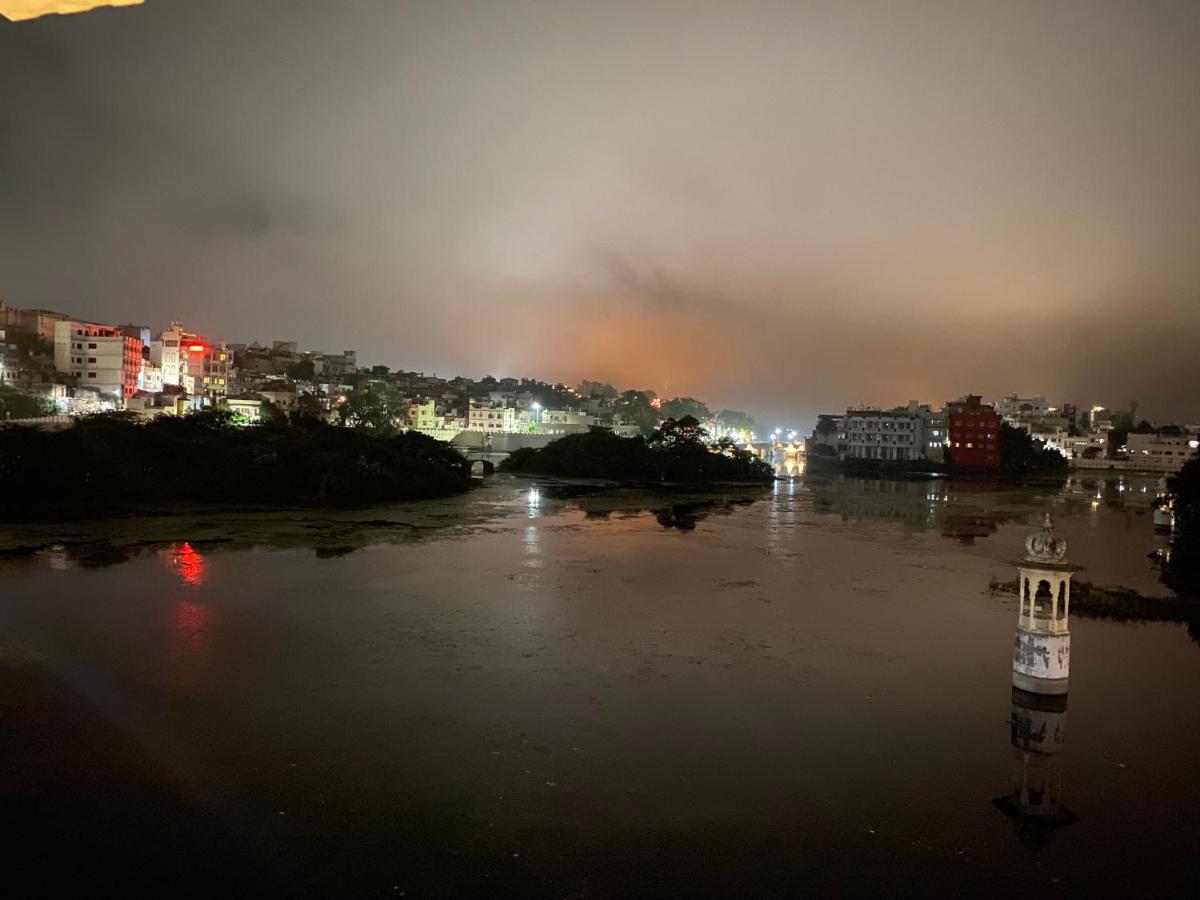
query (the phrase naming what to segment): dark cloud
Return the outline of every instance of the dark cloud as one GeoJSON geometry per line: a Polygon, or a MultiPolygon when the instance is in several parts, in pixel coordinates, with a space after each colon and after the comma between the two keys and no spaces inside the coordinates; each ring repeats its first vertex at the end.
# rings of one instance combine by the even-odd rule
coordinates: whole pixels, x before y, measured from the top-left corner
{"type": "Polygon", "coordinates": [[[597,378],[693,395],[784,421],[855,401],[940,400],[966,392],[1036,391],[1082,403],[1139,401],[1150,416],[1200,418],[1190,365],[1200,326],[1200,259],[1194,249],[1200,190],[1193,168],[1200,155],[1200,6],[1185,2],[727,3],[319,3],[161,0],[137,8],[0,26],[0,295],[10,302],[65,308],[93,318],[161,323],[178,317],[228,339],[291,337],[316,346],[357,346],[365,359],[437,371],[597,378]]]}

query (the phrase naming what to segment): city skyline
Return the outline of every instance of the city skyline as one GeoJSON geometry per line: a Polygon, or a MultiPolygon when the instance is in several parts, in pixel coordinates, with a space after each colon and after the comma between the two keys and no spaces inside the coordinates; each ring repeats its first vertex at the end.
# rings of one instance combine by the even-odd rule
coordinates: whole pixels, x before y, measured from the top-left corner
{"type": "Polygon", "coordinates": [[[276,5],[157,3],[0,26],[0,75],[23,88],[6,104],[0,158],[0,297],[10,304],[159,326],[174,318],[229,341],[289,339],[327,350],[354,347],[364,362],[449,374],[604,380],[747,410],[764,422],[804,420],[864,400],[881,406],[1015,392],[1122,408],[1135,398],[1150,419],[1192,421],[1198,412],[1188,366],[1200,325],[1199,268],[1189,241],[1200,207],[1191,161],[1200,156],[1200,120],[1194,99],[1200,15],[1191,4],[1163,3],[1134,11],[1121,4],[991,5],[763,6],[756,17],[731,7],[536,5],[508,11],[477,4],[330,10],[276,5]]]}

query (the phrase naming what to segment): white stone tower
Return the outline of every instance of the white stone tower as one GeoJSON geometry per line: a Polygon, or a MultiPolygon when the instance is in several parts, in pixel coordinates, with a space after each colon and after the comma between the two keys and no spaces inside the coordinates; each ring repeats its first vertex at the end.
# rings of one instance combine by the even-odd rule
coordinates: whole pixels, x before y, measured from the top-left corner
{"type": "Polygon", "coordinates": [[[1067,545],[1065,540],[1055,534],[1049,512],[1043,525],[1025,540],[1026,556],[1018,565],[1020,606],[1013,661],[1013,686],[1027,692],[1045,695],[1066,694],[1068,689],[1070,638],[1068,623],[1071,578],[1073,571],[1067,563],[1067,545]]]}

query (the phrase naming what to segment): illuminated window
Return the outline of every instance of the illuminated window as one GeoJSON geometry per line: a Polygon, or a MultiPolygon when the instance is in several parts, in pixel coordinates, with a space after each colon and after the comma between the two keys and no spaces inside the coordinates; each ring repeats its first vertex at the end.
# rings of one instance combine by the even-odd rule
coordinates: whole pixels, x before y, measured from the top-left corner
{"type": "Polygon", "coordinates": [[[966,445],[966,446],[968,449],[972,449],[974,447],[973,443],[968,442],[966,445]]]}

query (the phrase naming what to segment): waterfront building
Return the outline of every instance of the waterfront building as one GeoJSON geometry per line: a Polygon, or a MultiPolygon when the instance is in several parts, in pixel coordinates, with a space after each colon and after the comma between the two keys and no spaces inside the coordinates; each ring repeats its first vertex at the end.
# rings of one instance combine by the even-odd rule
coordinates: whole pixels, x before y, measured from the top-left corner
{"type": "Polygon", "coordinates": [[[1068,688],[1070,653],[1069,615],[1070,585],[1073,570],[1067,562],[1067,541],[1055,533],[1049,512],[1042,526],[1026,538],[1025,557],[1018,564],[1019,614],[1013,661],[1013,686],[1022,690],[1035,694],[1066,695],[1068,688]]]}
{"type": "Polygon", "coordinates": [[[874,409],[852,409],[847,411],[842,421],[843,427],[842,455],[844,459],[894,461],[913,461],[926,459],[925,422],[930,409],[911,401],[906,407],[885,411],[874,409]]]}
{"type": "Polygon", "coordinates": [[[1196,457],[1200,441],[1178,428],[1178,434],[1169,434],[1165,428],[1153,433],[1144,433],[1130,432],[1127,437],[1126,446],[1128,451],[1127,468],[1143,471],[1158,472],[1170,475],[1178,473],[1189,460],[1196,457]]]}
{"type": "Polygon", "coordinates": [[[924,454],[929,461],[940,465],[944,462],[945,450],[948,441],[947,418],[944,410],[936,411],[927,406],[923,406],[924,414],[924,454]]]}
{"type": "Polygon", "coordinates": [[[981,403],[979,395],[969,395],[960,400],[947,403],[945,407],[947,443],[950,459],[954,465],[965,468],[994,469],[1000,466],[999,434],[1003,420],[992,406],[981,403]]]}
{"type": "Polygon", "coordinates": [[[56,369],[61,373],[68,374],[82,387],[90,388],[103,395],[111,395],[120,401],[127,400],[137,392],[142,360],[142,343],[140,339],[123,335],[120,329],[110,326],[59,320],[55,322],[54,352],[56,369]]]}
{"type": "Polygon", "coordinates": [[[496,432],[511,432],[516,430],[516,408],[496,403],[481,404],[471,400],[468,412],[467,430],[473,431],[496,432]]]}

